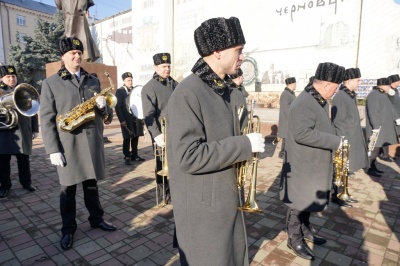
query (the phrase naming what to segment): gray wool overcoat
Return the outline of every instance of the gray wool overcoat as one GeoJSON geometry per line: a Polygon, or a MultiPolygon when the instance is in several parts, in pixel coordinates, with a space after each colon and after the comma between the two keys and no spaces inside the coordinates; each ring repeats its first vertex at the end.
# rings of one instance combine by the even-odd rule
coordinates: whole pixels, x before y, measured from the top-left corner
{"type": "Polygon", "coordinates": [[[88,61],[94,61],[100,57],[100,53],[91,35],[88,22],[85,13],[90,7],[94,5],[93,0],[55,0],[55,3],[58,9],[62,11],[65,22],[65,31],[64,35],[67,37],[76,37],[82,42],[84,47],[84,51],[83,58],[88,61]]]}
{"type": "MultiPolygon", "coordinates": [[[[0,154],[20,154],[31,155],[32,151],[32,132],[39,133],[38,122],[38,116],[36,115],[29,117],[23,115],[15,109],[18,118],[18,122],[17,126],[11,129],[0,130],[0,154]]],[[[0,89],[0,95],[5,96],[13,91],[8,86],[3,83],[0,89]]]]}
{"type": "Polygon", "coordinates": [[[292,103],[289,111],[288,128],[288,134],[286,140],[286,156],[283,162],[280,191],[280,199],[289,207],[300,211],[317,212],[322,211],[328,203],[332,182],[333,173],[332,154],[340,145],[341,138],[335,134],[335,129],[328,114],[330,110],[327,103],[323,108],[314,97],[306,91],[302,91],[296,99],[292,103]]]}
{"type": "Polygon", "coordinates": [[[68,79],[64,80],[56,73],[43,81],[41,92],[40,120],[44,145],[47,154],[59,152],[64,153],[66,160],[66,167],[57,166],[60,184],[63,186],[69,186],[77,184],[89,179],[102,180],[105,176],[105,171],[103,133],[104,128],[103,121],[103,116],[110,111],[107,105],[101,114],[99,110],[95,105],[95,119],[84,124],[70,132],[64,132],[57,127],[56,118],[59,115],[64,115],[73,108],[82,103],[81,90],[86,101],[101,91],[99,80],[93,76],[82,74],[79,82],[75,79],[68,79]]]}
{"type": "MultiPolygon", "coordinates": [[[[399,92],[397,88],[395,88],[394,91],[395,91],[395,95],[391,97],[389,95],[389,97],[393,103],[394,110],[396,113],[397,117],[400,117],[400,96],[399,92]]],[[[397,133],[400,134],[400,125],[398,126],[396,126],[397,133]]]]}
{"type": "Polygon", "coordinates": [[[170,183],[177,237],[179,245],[183,252],[189,265],[193,266],[200,265],[239,266],[248,265],[247,242],[243,214],[238,209],[239,205],[239,195],[235,167],[235,163],[246,160],[252,157],[250,140],[245,136],[239,136],[237,111],[233,109],[230,100],[230,93],[227,88],[222,96],[217,94],[195,74],[191,74],[179,84],[169,100],[167,115],[167,154],[169,167],[170,183]]]}
{"type": "Polygon", "coordinates": [[[372,133],[372,129],[377,129],[381,127],[378,138],[376,142],[375,147],[380,147],[398,143],[398,134],[396,130],[395,124],[395,120],[399,118],[394,110],[393,105],[389,98],[388,94],[384,92],[379,90],[373,89],[368,95],[366,101],[366,137],[368,141],[372,133]]]}
{"type": "Polygon", "coordinates": [[[350,146],[349,151],[349,169],[353,172],[363,168],[369,167],[368,151],[364,135],[361,126],[359,112],[357,107],[356,100],[343,90],[339,90],[334,97],[332,101],[331,113],[332,117],[332,121],[336,129],[337,136],[345,136],[350,146]]]}
{"type": "Polygon", "coordinates": [[[153,78],[143,86],[142,91],[142,105],[145,125],[146,125],[153,139],[162,133],[161,130],[160,118],[166,115],[166,108],[170,97],[173,91],[177,85],[177,81],[168,82],[167,86],[162,84],[153,78]]]}
{"type": "Polygon", "coordinates": [[[279,127],[278,132],[278,137],[282,138],[286,138],[287,137],[288,125],[288,121],[289,109],[291,104],[296,98],[296,96],[292,93],[285,89],[281,94],[280,99],[279,122],[278,120],[278,124],[279,127]]]}

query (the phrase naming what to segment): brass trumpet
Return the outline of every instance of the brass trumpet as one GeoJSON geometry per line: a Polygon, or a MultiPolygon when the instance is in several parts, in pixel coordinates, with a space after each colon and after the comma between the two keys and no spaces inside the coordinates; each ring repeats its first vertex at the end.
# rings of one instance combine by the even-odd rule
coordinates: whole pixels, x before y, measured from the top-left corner
{"type": "MultiPolygon", "coordinates": [[[[264,213],[261,209],[260,210],[256,201],[256,191],[257,171],[259,159],[259,153],[257,152],[253,154],[251,161],[251,177],[250,181],[249,190],[246,201],[243,206],[237,208],[240,210],[248,212],[257,213],[264,213]]],[[[251,132],[255,132],[260,133],[260,126],[261,122],[259,117],[253,114],[253,110],[249,112],[249,119],[246,127],[243,131],[243,135],[249,134],[251,132]],[[254,127],[255,127],[253,130],[253,120],[255,120],[254,127]]],[[[245,184],[246,178],[248,173],[247,170],[250,166],[248,161],[244,161],[239,163],[238,168],[238,187],[243,188],[245,184]]]]}
{"type": "Polygon", "coordinates": [[[340,147],[335,151],[333,162],[335,166],[335,175],[334,184],[338,187],[343,187],[343,188],[342,192],[337,195],[337,197],[345,201],[351,199],[351,196],[348,191],[348,183],[349,161],[349,150],[350,146],[347,141],[346,142],[343,136],[342,137],[342,143],[340,147]]]}

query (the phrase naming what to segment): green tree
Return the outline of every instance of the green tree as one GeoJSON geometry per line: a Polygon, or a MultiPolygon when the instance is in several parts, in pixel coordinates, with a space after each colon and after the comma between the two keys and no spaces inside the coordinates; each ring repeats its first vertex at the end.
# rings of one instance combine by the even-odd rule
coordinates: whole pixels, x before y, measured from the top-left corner
{"type": "Polygon", "coordinates": [[[10,64],[16,67],[18,74],[18,83],[22,82],[30,84],[39,90],[41,86],[42,82],[45,78],[45,64],[61,60],[60,59],[58,44],[64,33],[64,21],[62,15],[59,11],[55,16],[54,21],[50,22],[38,18],[34,37],[26,36],[22,37],[25,43],[24,45],[19,42],[19,33],[16,34],[17,44],[12,46],[11,45],[10,58],[10,64]]]}

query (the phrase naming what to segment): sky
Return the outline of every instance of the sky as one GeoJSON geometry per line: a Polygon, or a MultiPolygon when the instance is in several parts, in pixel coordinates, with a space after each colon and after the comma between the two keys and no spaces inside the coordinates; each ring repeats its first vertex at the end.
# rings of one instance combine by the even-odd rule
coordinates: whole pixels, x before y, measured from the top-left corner
{"type": "MultiPolygon", "coordinates": [[[[93,0],[95,4],[94,6],[89,9],[90,16],[94,16],[98,19],[100,19],[100,20],[127,10],[132,8],[131,7],[132,1],[130,0],[93,0]]],[[[50,5],[55,6],[55,1],[53,0],[35,0],[35,1],[50,5]]]]}

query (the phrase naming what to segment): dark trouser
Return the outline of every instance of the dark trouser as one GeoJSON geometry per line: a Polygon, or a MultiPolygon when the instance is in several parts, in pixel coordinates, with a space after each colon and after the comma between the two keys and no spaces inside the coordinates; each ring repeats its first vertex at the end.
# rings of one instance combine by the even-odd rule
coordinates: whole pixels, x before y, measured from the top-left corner
{"type": "Polygon", "coordinates": [[[139,137],[132,137],[130,138],[124,138],[123,141],[123,151],[124,157],[130,157],[133,159],[135,159],[138,155],[138,143],[139,137]]]}
{"type": "MultiPolygon", "coordinates": [[[[19,180],[22,186],[25,187],[31,184],[31,177],[30,166],[29,155],[21,154],[16,154],[18,168],[19,180]]],[[[2,188],[11,188],[12,185],[10,177],[11,171],[10,163],[12,155],[6,154],[1,154],[0,157],[0,183],[2,188]]]]}
{"type": "Polygon", "coordinates": [[[283,158],[285,153],[285,145],[286,139],[284,138],[282,138],[281,143],[281,151],[279,153],[279,158],[283,158]]]}
{"type": "MultiPolygon", "coordinates": [[[[62,228],[62,235],[71,234],[75,233],[77,226],[75,218],[76,218],[76,191],[77,185],[70,186],[61,186],[60,201],[60,211],[63,225],[62,228]]],[[[104,211],[103,210],[99,200],[99,196],[98,192],[97,181],[93,179],[91,179],[82,182],[84,197],[84,202],[87,209],[90,215],[88,219],[92,227],[100,224],[103,220],[104,211]]]]}
{"type": "Polygon", "coordinates": [[[307,226],[305,227],[309,228],[310,224],[309,220],[311,213],[306,211],[301,211],[294,209],[289,208],[287,212],[286,221],[287,231],[289,236],[289,240],[292,246],[293,245],[299,245],[303,240],[302,226],[307,226]]]}
{"type": "Polygon", "coordinates": [[[390,157],[389,154],[389,145],[385,145],[387,146],[383,146],[381,149],[380,154],[382,159],[385,159],[390,157]]]}
{"type": "Polygon", "coordinates": [[[377,169],[376,164],[376,159],[379,155],[382,148],[383,147],[375,147],[371,152],[370,159],[369,157],[370,161],[370,169],[376,170],[377,169]]]}

